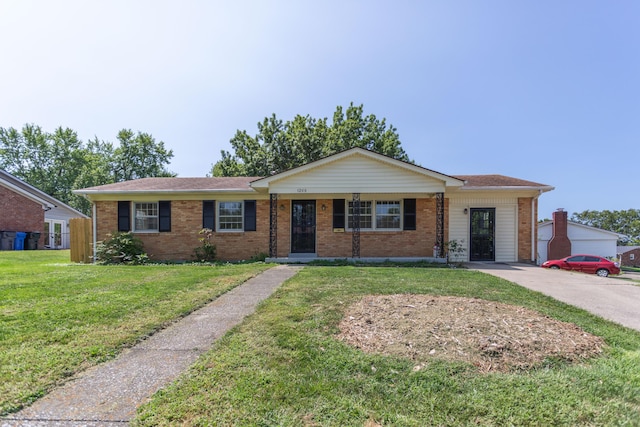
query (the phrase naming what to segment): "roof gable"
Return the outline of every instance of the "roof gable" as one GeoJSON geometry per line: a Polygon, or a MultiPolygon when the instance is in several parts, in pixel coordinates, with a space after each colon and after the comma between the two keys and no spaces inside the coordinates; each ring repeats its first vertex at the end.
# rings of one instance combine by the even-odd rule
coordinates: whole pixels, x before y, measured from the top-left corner
{"type": "Polygon", "coordinates": [[[43,208],[48,209],[55,207],[58,203],[62,203],[38,189],[3,170],[0,170],[0,185],[2,185],[14,192],[19,194],[43,206],[43,208]]]}
{"type": "Polygon", "coordinates": [[[68,205],[53,197],[36,188],[3,170],[0,170],[0,184],[23,196],[28,198],[42,205],[42,207],[48,211],[54,209],[64,212],[69,216],[72,217],[76,216],[87,217],[87,216],[68,205]]]}
{"type": "Polygon", "coordinates": [[[444,192],[447,186],[462,186],[463,182],[456,178],[418,166],[359,148],[352,148],[314,162],[268,177],[254,181],[251,185],[257,189],[268,189],[273,193],[287,194],[298,193],[349,193],[353,192],[402,193],[444,192]]]}
{"type": "MultiPolygon", "coordinates": [[[[604,239],[618,239],[621,235],[617,233],[610,231],[586,225],[570,221],[567,221],[568,234],[570,238],[579,233],[581,237],[585,237],[585,233],[590,234],[595,237],[597,236],[604,239]]],[[[549,220],[543,222],[538,225],[539,230],[547,229],[552,230],[553,226],[553,220],[549,220]]]]}

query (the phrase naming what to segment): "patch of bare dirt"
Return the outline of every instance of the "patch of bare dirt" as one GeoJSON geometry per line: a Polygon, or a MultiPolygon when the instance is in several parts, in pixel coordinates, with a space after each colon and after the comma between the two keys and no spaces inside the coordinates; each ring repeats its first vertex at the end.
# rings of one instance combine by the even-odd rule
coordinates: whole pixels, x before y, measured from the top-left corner
{"type": "Polygon", "coordinates": [[[421,369],[432,360],[437,359],[466,362],[475,365],[481,372],[522,370],[541,365],[546,357],[574,362],[600,354],[605,344],[601,338],[587,333],[574,324],[558,321],[526,308],[479,299],[444,296],[401,294],[397,295],[370,295],[348,307],[340,324],[339,339],[366,352],[405,357],[415,361],[414,371],[421,369]]]}

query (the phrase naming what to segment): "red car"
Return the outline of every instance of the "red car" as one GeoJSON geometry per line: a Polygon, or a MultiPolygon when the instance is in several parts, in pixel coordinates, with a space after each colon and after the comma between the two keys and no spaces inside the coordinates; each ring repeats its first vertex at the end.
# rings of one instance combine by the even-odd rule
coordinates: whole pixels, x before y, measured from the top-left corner
{"type": "Polygon", "coordinates": [[[602,277],[606,277],[611,274],[615,275],[620,274],[619,264],[606,259],[602,257],[593,255],[580,254],[578,255],[574,255],[557,260],[553,260],[547,261],[542,264],[542,267],[554,269],[563,269],[595,274],[602,277]]]}

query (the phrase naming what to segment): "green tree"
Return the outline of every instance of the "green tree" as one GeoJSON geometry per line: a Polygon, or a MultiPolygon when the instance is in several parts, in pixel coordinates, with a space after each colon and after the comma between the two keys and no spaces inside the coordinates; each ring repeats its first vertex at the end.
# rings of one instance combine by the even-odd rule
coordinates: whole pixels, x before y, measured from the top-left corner
{"type": "Polygon", "coordinates": [[[396,129],[392,126],[388,126],[385,119],[380,120],[374,115],[365,116],[363,106],[354,106],[352,102],[346,110],[339,105],[333,115],[333,120],[330,124],[327,118],[318,119],[307,116],[296,115],[293,120],[285,122],[277,118],[275,114],[258,123],[258,133],[253,137],[245,131],[238,131],[230,141],[234,153],[222,150],[221,159],[211,169],[212,176],[266,176],[284,171],[353,147],[360,147],[401,160],[410,161],[403,149],[396,129]]]}
{"type": "Polygon", "coordinates": [[[580,213],[573,213],[570,220],[574,222],[618,233],[626,236],[628,238],[622,239],[620,243],[627,244],[640,244],[640,209],[628,209],[630,210],[614,211],[605,210],[603,211],[597,211],[587,210],[580,213]]]}
{"type": "Polygon", "coordinates": [[[66,203],[71,200],[73,185],[84,164],[84,148],[76,133],[72,129],[59,127],[52,133],[43,132],[39,126],[28,124],[20,132],[13,128],[6,129],[0,128],[0,168],[4,169],[44,192],[66,203]]]}
{"type": "Polygon", "coordinates": [[[163,142],[158,142],[149,134],[139,132],[135,134],[130,130],[124,129],[118,133],[119,146],[115,148],[111,142],[101,141],[96,137],[85,145],[78,137],[76,132],[68,128],[59,127],[52,133],[47,133],[39,126],[27,124],[19,131],[13,128],[0,128],[0,167],[10,173],[48,194],[86,214],[90,214],[90,205],[88,201],[72,193],[74,189],[89,187],[138,178],[158,176],[175,176],[165,168],[173,156],[172,151],[166,149],[163,142]]]}
{"type": "MultiPolygon", "coordinates": [[[[88,141],[85,147],[84,154],[83,165],[73,185],[74,189],[84,188],[112,183],[114,182],[113,165],[113,155],[114,149],[112,143],[99,140],[96,136],[94,139],[88,141]]],[[[72,193],[68,204],[74,207],[78,210],[86,214],[90,214],[91,203],[82,196],[72,193]]]]}
{"type": "Polygon", "coordinates": [[[135,135],[131,130],[123,129],[118,133],[117,138],[119,142],[119,146],[113,151],[112,164],[114,177],[112,182],[117,182],[147,177],[166,177],[175,176],[175,174],[167,170],[165,165],[169,164],[170,160],[173,156],[172,150],[167,150],[162,141],[158,142],[149,134],[139,132],[135,135]]]}

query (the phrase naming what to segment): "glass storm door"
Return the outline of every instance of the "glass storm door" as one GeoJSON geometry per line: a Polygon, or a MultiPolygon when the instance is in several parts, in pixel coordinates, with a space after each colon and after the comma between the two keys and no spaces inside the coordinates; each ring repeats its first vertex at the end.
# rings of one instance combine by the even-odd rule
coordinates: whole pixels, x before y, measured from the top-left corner
{"type": "Polygon", "coordinates": [[[315,253],[316,233],[316,204],[315,200],[294,200],[292,203],[292,214],[291,253],[315,253]]]}
{"type": "Polygon", "coordinates": [[[495,208],[488,208],[476,209],[472,208],[470,211],[470,261],[495,261],[495,208]]]}

